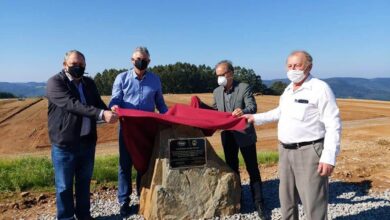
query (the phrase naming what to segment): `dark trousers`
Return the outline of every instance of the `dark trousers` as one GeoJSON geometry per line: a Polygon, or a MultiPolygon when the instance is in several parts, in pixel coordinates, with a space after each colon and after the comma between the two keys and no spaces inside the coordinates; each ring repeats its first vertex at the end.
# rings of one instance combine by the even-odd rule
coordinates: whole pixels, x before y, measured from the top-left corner
{"type": "Polygon", "coordinates": [[[235,139],[234,134],[230,131],[223,131],[224,138],[222,138],[222,143],[226,162],[229,167],[235,172],[239,175],[239,161],[238,154],[240,150],[244,160],[248,174],[249,174],[250,180],[251,185],[257,182],[261,182],[261,178],[257,160],[256,145],[255,143],[248,146],[240,146],[235,139]]]}
{"type": "Polygon", "coordinates": [[[82,140],[80,144],[73,146],[62,147],[52,144],[52,148],[51,155],[54,168],[55,178],[56,195],[57,219],[74,219],[74,215],[79,218],[90,217],[90,183],[93,171],[95,154],[95,145],[97,144],[82,140]],[[75,181],[75,198],[76,202],[74,205],[73,192],[73,184],[75,181]]]}
{"type": "MultiPolygon", "coordinates": [[[[119,158],[118,181],[118,202],[121,204],[129,203],[130,201],[130,196],[132,192],[132,178],[131,180],[132,173],[132,169],[133,165],[130,154],[129,153],[126,148],[122,134],[121,129],[119,129],[119,158]]],[[[141,174],[137,172],[136,183],[137,190],[137,194],[139,195],[140,189],[140,183],[142,175],[141,174]]]]}

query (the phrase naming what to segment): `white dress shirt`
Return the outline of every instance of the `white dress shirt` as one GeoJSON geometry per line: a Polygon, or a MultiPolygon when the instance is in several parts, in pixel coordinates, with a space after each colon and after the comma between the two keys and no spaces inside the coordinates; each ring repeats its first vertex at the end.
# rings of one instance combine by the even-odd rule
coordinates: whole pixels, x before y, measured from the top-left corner
{"type": "Polygon", "coordinates": [[[290,83],[281,96],[278,107],[265,113],[259,113],[254,115],[255,124],[259,125],[279,120],[278,125],[278,137],[279,141],[285,144],[297,143],[317,140],[324,137],[324,149],[321,156],[320,161],[331,165],[335,165],[335,161],[340,149],[341,121],[339,115],[339,110],[333,93],[329,86],[324,81],[314,78],[310,75],[297,91],[293,91],[293,83],[290,83]]]}

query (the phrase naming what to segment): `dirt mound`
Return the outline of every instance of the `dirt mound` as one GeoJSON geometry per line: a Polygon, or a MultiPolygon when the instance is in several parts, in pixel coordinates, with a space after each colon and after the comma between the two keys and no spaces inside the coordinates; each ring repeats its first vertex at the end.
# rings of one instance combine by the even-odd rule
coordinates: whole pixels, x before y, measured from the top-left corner
{"type": "MultiPolygon", "coordinates": [[[[390,189],[390,159],[390,146],[390,102],[382,101],[358,100],[339,99],[338,103],[340,107],[343,124],[341,151],[333,177],[350,182],[371,181],[373,187],[377,189],[390,189]]],[[[27,99],[22,101],[16,100],[0,101],[0,132],[1,136],[0,143],[0,157],[37,154],[42,155],[50,155],[50,146],[47,129],[47,100],[27,99]]],[[[98,125],[98,141],[97,154],[117,154],[117,128],[118,124],[104,124],[98,125]]],[[[258,137],[257,148],[261,151],[277,150],[277,142],[276,122],[267,125],[256,127],[258,137]]],[[[256,96],[256,101],[258,105],[258,112],[264,112],[277,106],[280,98],[276,96],[256,96]]],[[[192,94],[168,94],[163,96],[168,106],[178,103],[189,104],[192,94]]],[[[217,150],[221,150],[221,141],[218,131],[212,136],[208,138],[210,142],[217,150]]],[[[197,94],[204,103],[211,104],[213,100],[212,94],[197,94]]],[[[109,102],[109,97],[102,97],[105,102],[109,102]]]]}
{"type": "MultiPolygon", "coordinates": [[[[0,146],[0,155],[26,154],[41,152],[47,152],[50,148],[50,144],[48,136],[47,119],[47,106],[48,104],[47,99],[27,99],[23,101],[13,100],[4,102],[0,102],[0,113],[1,117],[0,130],[1,135],[0,146]]],[[[98,126],[99,138],[99,143],[111,142],[117,140],[116,129],[117,125],[102,124],[98,126]]]]}
{"type": "Polygon", "coordinates": [[[344,148],[338,159],[337,165],[333,177],[339,179],[349,182],[354,182],[356,183],[368,181],[375,190],[385,190],[390,188],[390,165],[389,161],[390,155],[390,137],[386,139],[380,139],[364,141],[365,140],[355,140],[345,141],[348,143],[343,143],[344,148]]]}

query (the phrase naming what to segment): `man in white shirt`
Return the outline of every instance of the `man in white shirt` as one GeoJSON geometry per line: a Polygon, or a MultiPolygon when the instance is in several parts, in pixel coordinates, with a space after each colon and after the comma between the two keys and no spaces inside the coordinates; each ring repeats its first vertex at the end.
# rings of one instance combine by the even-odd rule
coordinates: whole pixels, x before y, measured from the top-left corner
{"type": "Polygon", "coordinates": [[[287,75],[291,82],[281,96],[278,107],[265,113],[251,114],[244,115],[250,123],[259,125],[278,120],[279,158],[279,175],[280,179],[279,194],[283,219],[298,219],[298,201],[301,200],[303,205],[305,214],[307,219],[327,219],[328,189],[328,178],[334,169],[336,157],[340,148],[341,121],[339,115],[339,110],[333,92],[325,82],[311,76],[310,71],[312,67],[312,56],[305,51],[294,51],[287,57],[287,75]]]}

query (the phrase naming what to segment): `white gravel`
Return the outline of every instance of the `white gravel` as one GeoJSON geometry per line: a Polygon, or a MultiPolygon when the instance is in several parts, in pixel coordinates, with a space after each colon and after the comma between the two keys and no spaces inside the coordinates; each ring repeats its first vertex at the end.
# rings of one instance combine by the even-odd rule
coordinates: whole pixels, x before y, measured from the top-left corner
{"type": "MultiPolygon", "coordinates": [[[[348,220],[369,220],[376,219],[385,220],[390,219],[390,189],[382,193],[371,193],[367,192],[369,188],[367,184],[362,184],[358,185],[345,183],[336,181],[331,181],[330,186],[330,191],[328,213],[329,219],[348,220]]],[[[112,190],[107,190],[106,192],[100,193],[93,201],[91,205],[92,215],[98,219],[121,219],[119,213],[119,205],[116,199],[116,192],[112,190]]],[[[278,198],[278,189],[279,179],[268,180],[263,182],[263,189],[266,206],[266,214],[269,219],[281,219],[279,199],[278,198]]],[[[226,217],[215,217],[214,220],[229,220],[258,219],[251,198],[250,188],[248,183],[243,183],[243,196],[244,196],[241,213],[226,217]]],[[[131,197],[131,204],[136,204],[139,202],[134,192],[131,197]]],[[[305,219],[302,205],[299,206],[300,219],[305,219]]],[[[42,214],[39,219],[54,219],[56,217],[42,214]]],[[[143,219],[142,216],[134,215],[127,219],[143,219]]]]}

